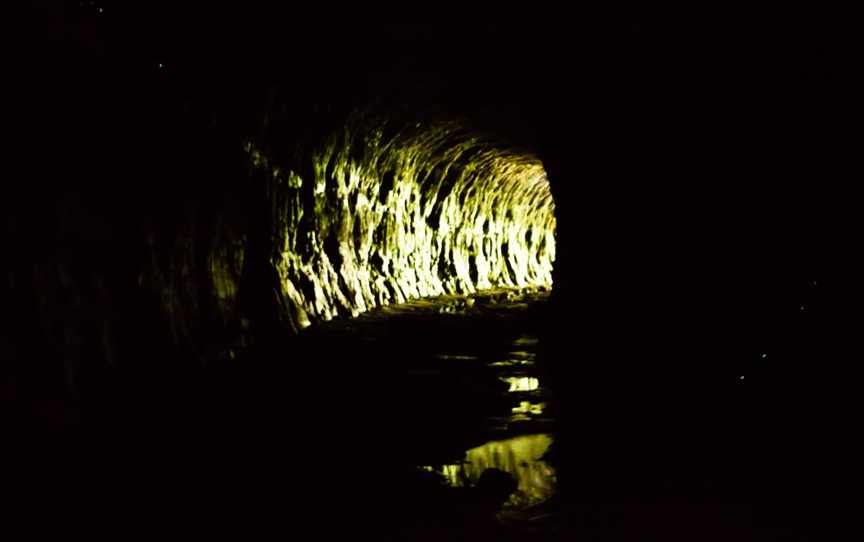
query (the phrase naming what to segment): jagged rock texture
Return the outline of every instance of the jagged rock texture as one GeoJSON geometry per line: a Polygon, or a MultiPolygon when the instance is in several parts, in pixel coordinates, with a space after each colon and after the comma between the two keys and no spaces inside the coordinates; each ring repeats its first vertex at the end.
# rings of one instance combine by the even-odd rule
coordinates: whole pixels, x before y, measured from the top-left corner
{"type": "Polygon", "coordinates": [[[338,316],[354,316],[373,307],[415,298],[445,294],[467,294],[494,287],[551,287],[555,245],[554,205],[542,163],[530,154],[515,151],[463,129],[458,122],[423,122],[394,127],[385,119],[357,113],[325,143],[307,155],[308,162],[277,163],[253,140],[245,146],[257,176],[267,184],[274,231],[271,260],[280,277],[282,301],[296,329],[338,316]]]}

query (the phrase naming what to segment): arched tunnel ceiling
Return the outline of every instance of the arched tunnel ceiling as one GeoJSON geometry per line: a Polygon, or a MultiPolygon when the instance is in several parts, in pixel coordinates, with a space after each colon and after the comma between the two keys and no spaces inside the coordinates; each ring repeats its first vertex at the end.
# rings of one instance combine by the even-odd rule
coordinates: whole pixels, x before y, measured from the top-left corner
{"type": "Polygon", "coordinates": [[[442,294],[467,294],[494,287],[551,287],[555,246],[555,220],[553,200],[543,166],[536,157],[477,134],[455,121],[419,120],[405,123],[381,114],[355,113],[321,144],[294,154],[295,158],[279,162],[264,149],[273,142],[249,141],[245,147],[255,170],[253,181],[267,184],[272,211],[273,245],[271,263],[278,272],[285,306],[295,329],[340,315],[356,315],[375,306],[442,294]]]}

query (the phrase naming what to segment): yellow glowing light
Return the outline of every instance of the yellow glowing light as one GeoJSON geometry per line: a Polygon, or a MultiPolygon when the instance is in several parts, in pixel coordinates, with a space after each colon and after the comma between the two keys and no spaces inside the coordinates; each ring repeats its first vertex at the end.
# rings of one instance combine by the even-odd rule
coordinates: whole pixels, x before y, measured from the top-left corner
{"type": "Polygon", "coordinates": [[[539,380],[534,377],[501,377],[501,380],[510,384],[509,392],[525,392],[537,390],[539,387],[539,380]]]}
{"type": "Polygon", "coordinates": [[[514,414],[529,414],[538,415],[542,414],[544,409],[546,405],[545,403],[532,403],[529,401],[521,401],[519,406],[511,409],[514,414]]]}
{"type": "Polygon", "coordinates": [[[437,357],[442,360],[454,360],[473,361],[477,360],[479,356],[469,355],[445,354],[439,354],[437,357]]]}
{"type": "Polygon", "coordinates": [[[513,346],[532,346],[538,344],[539,340],[536,336],[525,335],[518,338],[513,342],[513,346]]]}
{"type": "Polygon", "coordinates": [[[493,367],[501,367],[524,366],[528,366],[533,365],[533,362],[529,360],[519,359],[506,359],[490,363],[489,365],[493,367]]]}
{"type": "Polygon", "coordinates": [[[527,506],[546,499],[553,495],[556,489],[556,472],[542,459],[553,441],[549,434],[534,434],[493,441],[467,451],[463,462],[454,464],[443,465],[437,470],[430,466],[422,467],[424,470],[440,472],[452,487],[462,487],[475,485],[485,469],[494,468],[511,474],[517,482],[517,491],[509,498],[508,506],[527,506]]]}
{"type": "Polygon", "coordinates": [[[262,174],[277,235],[273,264],[283,284],[281,296],[295,329],[343,315],[355,315],[377,306],[440,295],[463,295],[494,288],[551,287],[555,249],[554,203],[542,164],[536,157],[496,146],[453,123],[424,123],[419,129],[393,130],[385,120],[356,114],[322,146],[305,153],[308,163],[299,158],[276,165],[254,141],[244,145],[254,170],[262,174]]]}

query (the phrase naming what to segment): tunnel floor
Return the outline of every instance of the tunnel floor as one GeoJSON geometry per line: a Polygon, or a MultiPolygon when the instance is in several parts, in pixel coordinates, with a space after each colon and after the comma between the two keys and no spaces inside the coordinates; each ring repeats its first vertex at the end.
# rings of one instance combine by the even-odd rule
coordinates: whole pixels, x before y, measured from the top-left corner
{"type": "MultiPolygon", "coordinates": [[[[317,426],[312,432],[321,436],[315,459],[327,468],[328,490],[358,495],[357,508],[380,533],[395,532],[409,540],[442,540],[458,535],[502,539],[542,539],[630,540],[648,534],[666,539],[740,539],[752,535],[750,509],[737,501],[693,503],[687,496],[668,497],[620,494],[593,498],[579,492],[581,471],[591,470],[573,450],[595,446],[580,439],[580,422],[560,409],[555,393],[560,387],[546,370],[557,354],[543,347],[544,314],[550,294],[545,291],[494,290],[470,296],[446,296],[379,308],[352,319],[330,322],[302,334],[303,351],[315,353],[316,360],[338,360],[338,365],[310,363],[284,379],[307,382],[303,403],[317,426]],[[515,491],[497,501],[485,493],[480,478],[487,468],[503,471],[513,478],[515,491]],[[562,453],[554,443],[563,430],[570,446],[562,453]],[[559,467],[566,472],[567,493],[559,492],[559,467]]],[[[783,532],[763,531],[770,538],[783,532]]]]}
{"type": "Polygon", "coordinates": [[[348,365],[339,393],[350,400],[350,411],[338,400],[327,415],[356,435],[351,440],[373,444],[388,460],[376,457],[367,463],[380,470],[378,489],[404,497],[392,526],[412,537],[437,532],[479,528],[517,532],[522,525],[534,530],[547,521],[557,493],[555,468],[545,459],[554,440],[555,406],[540,364],[539,315],[548,299],[549,291],[500,289],[481,292],[470,296],[442,296],[381,307],[353,319],[332,321],[302,335],[308,351],[330,350],[328,357],[344,358],[348,365]],[[514,482],[497,501],[484,505],[481,477],[486,470],[505,472],[514,482]]]}
{"type": "MultiPolygon", "coordinates": [[[[546,291],[496,290],[469,296],[447,296],[382,307],[353,319],[329,322],[305,335],[309,351],[329,351],[328,358],[346,360],[340,371],[341,384],[330,387],[332,401],[320,412],[346,441],[362,446],[358,461],[346,461],[343,466],[367,464],[367,472],[345,475],[354,484],[375,488],[388,519],[379,518],[382,532],[394,528],[406,539],[438,540],[461,536],[521,540],[571,539],[598,540],[630,540],[654,537],[666,540],[769,540],[793,534],[762,507],[753,508],[754,496],[727,491],[722,497],[694,497],[705,473],[694,471],[683,487],[638,494],[612,490],[601,495],[579,486],[595,467],[585,462],[580,450],[609,447],[586,440],[583,423],[587,417],[603,416],[602,412],[573,412],[562,407],[556,394],[563,387],[548,370],[550,364],[574,362],[566,352],[556,352],[544,347],[544,320],[550,294],[546,291]],[[503,470],[515,479],[517,489],[499,504],[485,505],[479,477],[486,468],[503,470]],[[566,440],[566,449],[554,444],[559,437],[566,440]]],[[[662,467],[649,468],[648,477],[663,478],[662,467]]],[[[613,459],[595,468],[616,470],[613,459]]],[[[623,452],[625,456],[642,457],[638,448],[623,452]]],[[[573,346],[580,339],[574,327],[573,346]]]]}
{"type": "MultiPolygon", "coordinates": [[[[544,347],[544,318],[549,292],[497,290],[466,297],[450,296],[382,307],[353,319],[337,320],[310,329],[273,348],[229,366],[203,368],[181,379],[172,387],[149,387],[133,374],[135,387],[106,399],[112,408],[94,407],[106,417],[70,438],[39,443],[42,479],[25,483],[41,510],[50,510],[46,494],[68,513],[80,509],[99,523],[125,529],[178,523],[199,532],[220,532],[225,536],[312,529],[320,538],[362,532],[387,540],[512,539],[634,540],[652,536],[665,540],[771,540],[791,532],[768,527],[753,535],[753,510],[744,494],[730,500],[694,500],[692,496],[628,495],[581,491],[584,478],[597,468],[583,462],[578,450],[609,447],[585,440],[582,421],[599,413],[565,411],[548,366],[564,360],[544,347]],[[485,471],[507,475],[483,479],[485,471]],[[83,486],[96,497],[81,496],[83,486]]],[[[626,452],[639,458],[639,449],[626,452]]]]}

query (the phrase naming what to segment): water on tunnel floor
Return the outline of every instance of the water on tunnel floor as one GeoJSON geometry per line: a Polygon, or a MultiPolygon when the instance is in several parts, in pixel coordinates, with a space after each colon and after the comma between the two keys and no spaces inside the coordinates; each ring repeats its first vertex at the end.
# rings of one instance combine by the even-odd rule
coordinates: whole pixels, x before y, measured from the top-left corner
{"type": "Polygon", "coordinates": [[[456,491],[473,491],[487,469],[503,470],[512,477],[515,489],[501,507],[505,513],[535,506],[555,495],[556,470],[543,459],[554,439],[554,401],[544,384],[542,363],[538,363],[539,346],[537,315],[549,295],[541,291],[492,291],[468,297],[448,296],[383,307],[350,320],[334,321],[309,334],[313,341],[347,352],[365,368],[348,370],[355,398],[352,411],[339,413],[364,441],[378,446],[396,468],[411,468],[456,491]]]}

